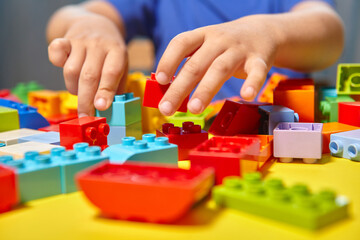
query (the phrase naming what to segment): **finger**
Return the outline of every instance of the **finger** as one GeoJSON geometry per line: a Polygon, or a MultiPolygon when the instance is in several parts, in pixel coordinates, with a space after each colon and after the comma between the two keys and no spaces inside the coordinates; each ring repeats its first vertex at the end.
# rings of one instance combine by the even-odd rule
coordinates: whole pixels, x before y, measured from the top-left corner
{"type": "Polygon", "coordinates": [[[169,83],[183,59],[189,56],[199,48],[203,43],[204,39],[204,35],[199,31],[188,31],[190,32],[185,32],[178,35],[171,40],[168,46],[164,52],[158,64],[156,72],[156,77],[157,81],[161,84],[165,84],[169,83]]]}
{"type": "Polygon", "coordinates": [[[99,87],[96,94],[94,102],[95,108],[101,111],[105,110],[112,104],[113,100],[115,94],[118,89],[119,85],[121,79],[124,74],[126,75],[125,70],[125,66],[126,50],[119,49],[110,51],[106,57],[103,67],[102,71],[101,76],[99,87]]]}
{"type": "Polygon", "coordinates": [[[185,63],[181,69],[176,79],[170,86],[160,103],[159,106],[160,111],[165,115],[170,115],[174,113],[178,108],[186,97],[189,95],[196,85],[202,78],[212,63],[218,56],[222,54],[224,50],[220,47],[214,48],[214,43],[209,41],[209,42],[203,44],[185,63]]]}
{"type": "Polygon", "coordinates": [[[96,49],[92,48],[87,50],[86,59],[82,68],[80,75],[78,90],[78,112],[79,116],[94,116],[94,100],[95,94],[98,88],[101,75],[101,73],[106,55],[107,53],[100,49],[96,49]]]}
{"type": "Polygon", "coordinates": [[[69,40],[64,38],[59,38],[55,39],[49,44],[48,49],[48,53],[50,62],[54,65],[58,67],[64,67],[64,65],[71,51],[71,44],[69,40]]]}
{"type": "Polygon", "coordinates": [[[66,87],[71,94],[76,95],[78,94],[78,85],[80,73],[85,60],[86,52],[84,47],[82,46],[77,45],[73,45],[69,56],[64,66],[64,68],[63,73],[66,87]]]}
{"type": "Polygon", "coordinates": [[[256,96],[264,83],[266,79],[269,68],[267,64],[266,64],[264,60],[258,57],[251,57],[245,64],[245,70],[247,74],[247,76],[246,80],[243,85],[240,92],[242,97],[246,100],[253,100],[256,96]]]}
{"type": "Polygon", "coordinates": [[[230,50],[228,50],[214,60],[210,67],[200,82],[191,99],[188,104],[189,111],[195,114],[201,113],[211,101],[212,99],[226,81],[230,78],[241,63],[242,56],[230,50]]]}

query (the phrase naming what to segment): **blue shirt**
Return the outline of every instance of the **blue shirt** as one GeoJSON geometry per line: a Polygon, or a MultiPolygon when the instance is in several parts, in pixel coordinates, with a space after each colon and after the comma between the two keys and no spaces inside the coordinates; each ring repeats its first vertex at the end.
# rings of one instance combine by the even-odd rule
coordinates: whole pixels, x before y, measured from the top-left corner
{"type": "MultiPolygon", "coordinates": [[[[305,0],[108,0],[120,13],[125,24],[127,34],[126,38],[127,42],[136,36],[143,36],[148,37],[153,40],[155,48],[156,66],[171,39],[180,33],[201,27],[231,21],[248,15],[259,14],[272,14],[288,12],[292,7],[305,0]]],[[[228,98],[229,97],[239,95],[243,81],[235,78],[230,78],[223,86],[213,100],[228,98]]],[[[276,72],[287,75],[293,78],[302,78],[307,76],[306,74],[292,71],[292,70],[273,67],[269,72],[268,77],[276,72]]],[[[333,0],[321,0],[330,4],[334,5],[333,0]]]]}

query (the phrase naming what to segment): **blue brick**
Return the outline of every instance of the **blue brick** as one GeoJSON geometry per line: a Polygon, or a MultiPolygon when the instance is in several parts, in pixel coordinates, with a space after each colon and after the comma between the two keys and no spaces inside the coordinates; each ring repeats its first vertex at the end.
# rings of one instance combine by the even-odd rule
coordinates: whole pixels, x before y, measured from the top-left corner
{"type": "Polygon", "coordinates": [[[329,147],[330,151],[333,156],[345,158],[350,159],[354,161],[360,161],[360,128],[359,130],[355,130],[343,132],[332,134],[330,136],[330,142],[329,147]]]}
{"type": "Polygon", "coordinates": [[[154,162],[161,163],[177,164],[178,158],[178,150],[177,145],[171,144],[168,142],[168,138],[164,137],[160,137],[156,138],[155,134],[144,134],[142,140],[136,140],[135,137],[126,137],[122,139],[122,143],[120,144],[113,145],[104,150],[103,153],[109,156],[111,162],[119,163],[123,163],[127,161],[154,162]]]}
{"type": "Polygon", "coordinates": [[[103,111],[97,111],[97,117],[106,117],[107,123],[111,126],[126,126],[133,123],[141,121],[141,103],[139,97],[134,97],[132,93],[126,93],[122,95],[116,95],[112,104],[107,110],[103,111]]]}
{"type": "Polygon", "coordinates": [[[128,136],[133,136],[137,139],[141,139],[142,135],[142,124],[141,122],[137,122],[126,126],[110,126],[110,132],[108,136],[107,137],[109,146],[122,143],[122,138],[128,136]]]}
{"type": "Polygon", "coordinates": [[[56,145],[60,145],[60,136],[59,132],[46,132],[38,134],[37,134],[20,138],[18,141],[18,143],[25,142],[29,142],[29,141],[33,142],[46,143],[56,145]]]}

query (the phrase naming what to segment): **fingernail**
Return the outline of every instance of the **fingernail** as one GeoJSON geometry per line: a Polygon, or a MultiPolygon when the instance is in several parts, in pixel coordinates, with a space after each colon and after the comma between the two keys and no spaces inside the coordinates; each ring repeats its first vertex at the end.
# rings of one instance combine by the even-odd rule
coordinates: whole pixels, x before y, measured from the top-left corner
{"type": "Polygon", "coordinates": [[[84,113],[79,113],[78,116],[78,118],[87,117],[88,115],[84,113]]]}
{"type": "Polygon", "coordinates": [[[96,100],[95,104],[95,108],[99,109],[99,110],[107,108],[106,107],[106,103],[107,103],[105,99],[104,98],[100,98],[96,100]]]}
{"type": "Polygon", "coordinates": [[[163,101],[165,102],[162,102],[159,106],[160,111],[165,115],[171,115],[173,112],[173,108],[172,104],[168,101],[163,101]]]}
{"type": "Polygon", "coordinates": [[[252,98],[251,99],[255,97],[255,89],[252,87],[250,86],[246,88],[244,93],[245,95],[244,97],[248,98],[252,98]]]}
{"type": "Polygon", "coordinates": [[[199,113],[202,112],[203,108],[203,105],[200,99],[196,98],[195,98],[191,100],[189,104],[189,109],[190,107],[191,112],[199,113]]]}
{"type": "Polygon", "coordinates": [[[159,72],[156,76],[156,80],[161,84],[166,84],[168,83],[168,79],[167,75],[163,72],[159,72]]]}

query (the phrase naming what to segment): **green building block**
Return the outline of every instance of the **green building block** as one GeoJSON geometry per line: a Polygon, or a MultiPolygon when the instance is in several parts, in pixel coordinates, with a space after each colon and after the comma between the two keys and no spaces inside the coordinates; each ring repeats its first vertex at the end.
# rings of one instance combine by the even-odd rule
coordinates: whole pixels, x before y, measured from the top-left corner
{"type": "Polygon", "coordinates": [[[289,188],[284,187],[282,181],[278,179],[273,179],[266,181],[262,181],[260,173],[245,174],[244,179],[237,177],[226,177],[223,185],[214,187],[212,194],[214,200],[219,206],[223,206],[283,222],[312,230],[315,230],[345,218],[348,216],[348,201],[346,197],[342,196],[335,196],[334,192],[330,190],[324,190],[316,194],[310,193],[306,185],[299,184],[289,188]]]}
{"type": "Polygon", "coordinates": [[[338,65],[337,76],[337,81],[336,86],[338,96],[339,95],[360,95],[360,64],[340,64],[338,65]]]}
{"type": "Polygon", "coordinates": [[[31,91],[35,91],[44,89],[44,87],[36,82],[37,81],[31,81],[27,83],[19,83],[13,88],[11,92],[16,96],[22,101],[22,103],[28,104],[28,93],[31,91]]]}
{"type": "Polygon", "coordinates": [[[20,128],[18,111],[15,109],[4,107],[0,107],[0,123],[1,121],[0,128],[0,132],[3,132],[18,129],[20,128]]]}
{"type": "Polygon", "coordinates": [[[337,122],[338,120],[338,103],[341,102],[355,102],[355,100],[349,96],[343,95],[345,96],[329,97],[325,97],[325,100],[320,102],[320,106],[319,108],[324,119],[323,122],[337,122]]]}
{"type": "Polygon", "coordinates": [[[205,127],[206,121],[207,116],[214,110],[210,108],[206,108],[201,114],[193,114],[188,111],[186,113],[182,112],[177,112],[172,116],[167,118],[169,122],[174,124],[174,126],[181,127],[183,122],[190,122],[188,121],[194,122],[195,125],[200,125],[202,129],[205,127]]]}

